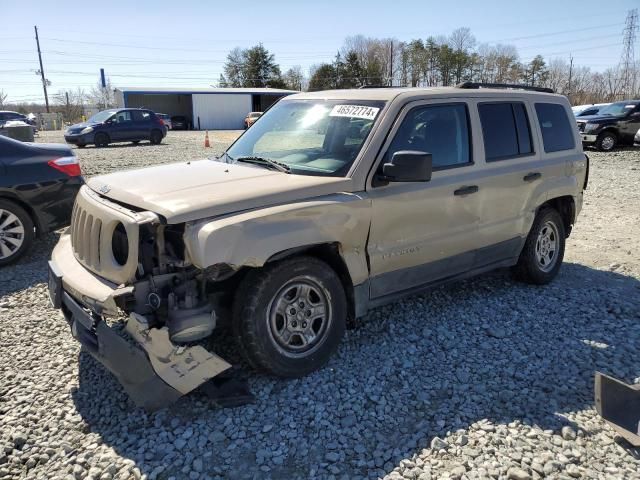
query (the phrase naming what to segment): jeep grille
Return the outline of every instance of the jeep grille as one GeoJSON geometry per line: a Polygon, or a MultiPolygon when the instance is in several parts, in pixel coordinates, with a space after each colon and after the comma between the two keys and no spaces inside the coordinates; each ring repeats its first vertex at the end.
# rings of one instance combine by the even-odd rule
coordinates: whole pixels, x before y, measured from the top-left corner
{"type": "Polygon", "coordinates": [[[138,261],[138,250],[139,222],[145,218],[142,214],[136,213],[102,198],[84,185],[77,196],[72,215],[70,232],[73,251],[76,258],[83,266],[100,276],[114,283],[120,284],[132,281],[135,277],[138,261]]]}

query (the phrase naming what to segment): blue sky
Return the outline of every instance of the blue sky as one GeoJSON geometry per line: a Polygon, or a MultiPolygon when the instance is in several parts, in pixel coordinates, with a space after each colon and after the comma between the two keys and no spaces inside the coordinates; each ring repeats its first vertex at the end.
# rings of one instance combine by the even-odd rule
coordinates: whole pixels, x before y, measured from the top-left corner
{"type": "Polygon", "coordinates": [[[38,68],[33,26],[38,25],[46,77],[52,82],[50,92],[81,87],[87,90],[97,82],[100,67],[104,67],[115,86],[205,87],[218,80],[228,51],[236,46],[249,47],[261,42],[273,53],[284,71],[291,66],[300,65],[306,71],[311,65],[331,60],[346,36],[358,34],[407,40],[435,35],[447,35],[457,27],[469,27],[479,42],[514,44],[518,49],[522,60],[528,60],[539,53],[547,59],[573,55],[575,64],[602,70],[618,63],[622,47],[622,31],[627,10],[638,7],[638,0],[617,0],[603,5],[603,1],[466,1],[396,1],[324,0],[319,2],[291,1],[244,1],[211,2],[149,0],[133,1],[76,2],[60,1],[2,2],[2,28],[0,32],[0,88],[14,101],[42,99],[42,89],[35,72],[38,68]]]}

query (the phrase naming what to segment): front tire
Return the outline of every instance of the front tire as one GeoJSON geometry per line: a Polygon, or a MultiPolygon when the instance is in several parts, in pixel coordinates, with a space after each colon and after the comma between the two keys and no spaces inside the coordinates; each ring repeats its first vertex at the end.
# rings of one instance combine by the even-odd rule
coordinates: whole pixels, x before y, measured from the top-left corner
{"type": "Polygon", "coordinates": [[[597,136],[595,145],[598,150],[605,152],[612,151],[616,147],[617,143],[617,137],[614,133],[610,132],[604,132],[597,136]]]}
{"type": "Polygon", "coordinates": [[[29,214],[20,206],[10,201],[0,200],[0,267],[11,264],[16,261],[29,250],[34,240],[34,224],[29,214]]]}
{"type": "Polygon", "coordinates": [[[97,133],[94,139],[94,142],[96,147],[105,147],[109,145],[110,139],[108,135],[104,133],[97,133]]]}
{"type": "Polygon", "coordinates": [[[338,276],[327,264],[313,257],[304,256],[286,259],[249,272],[236,292],[233,311],[233,332],[241,351],[251,366],[281,377],[300,377],[320,368],[326,363],[339,344],[344,334],[347,314],[347,304],[345,292],[338,276]]]}
{"type": "Polygon", "coordinates": [[[561,266],[564,255],[566,237],[564,223],[560,215],[555,209],[545,208],[539,212],[534,221],[518,261],[513,270],[514,276],[519,280],[527,283],[541,285],[547,284],[555,278],[561,266]]]}

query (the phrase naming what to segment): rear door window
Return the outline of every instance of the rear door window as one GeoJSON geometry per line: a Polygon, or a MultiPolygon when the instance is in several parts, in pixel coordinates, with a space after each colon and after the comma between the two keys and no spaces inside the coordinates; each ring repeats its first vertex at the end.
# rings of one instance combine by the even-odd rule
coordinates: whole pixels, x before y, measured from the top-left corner
{"type": "Polygon", "coordinates": [[[132,112],[133,116],[133,120],[137,122],[146,122],[150,120],[150,112],[148,111],[134,111],[132,112]]]}
{"type": "Polygon", "coordinates": [[[497,102],[493,103],[482,103],[478,105],[478,109],[482,127],[486,161],[494,161],[517,157],[533,153],[529,122],[524,104],[519,102],[497,102]]]}
{"type": "Polygon", "coordinates": [[[570,122],[565,109],[562,105],[550,103],[536,103],[535,108],[543,139],[544,149],[547,153],[566,150],[570,150],[575,148],[574,135],[574,122],[570,122]]]}

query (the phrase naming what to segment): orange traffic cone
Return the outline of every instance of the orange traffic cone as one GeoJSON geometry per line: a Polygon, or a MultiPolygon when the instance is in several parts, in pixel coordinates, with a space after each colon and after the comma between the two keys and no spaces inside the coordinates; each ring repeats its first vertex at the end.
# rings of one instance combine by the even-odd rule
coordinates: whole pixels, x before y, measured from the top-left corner
{"type": "Polygon", "coordinates": [[[208,133],[208,131],[206,131],[205,138],[204,147],[206,148],[210,148],[210,143],[208,133]]]}

